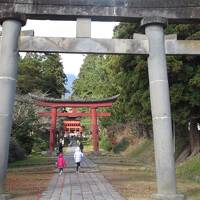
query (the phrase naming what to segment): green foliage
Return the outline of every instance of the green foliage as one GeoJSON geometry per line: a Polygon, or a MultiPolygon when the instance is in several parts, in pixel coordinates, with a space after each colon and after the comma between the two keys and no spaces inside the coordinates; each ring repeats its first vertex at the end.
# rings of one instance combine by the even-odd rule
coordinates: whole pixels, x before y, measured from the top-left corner
{"type": "Polygon", "coordinates": [[[188,146],[189,142],[189,138],[183,134],[183,135],[180,136],[182,137],[178,136],[177,135],[175,142],[176,142],[175,149],[175,158],[179,158],[178,157],[187,146],[188,146]]]}
{"type": "Polygon", "coordinates": [[[17,142],[13,139],[10,140],[9,149],[9,163],[12,162],[16,161],[17,160],[21,160],[25,159],[26,155],[24,149],[21,148],[17,142]]]}
{"type": "Polygon", "coordinates": [[[17,93],[20,94],[24,94],[31,93],[36,91],[40,91],[47,94],[52,97],[59,98],[65,91],[65,87],[64,85],[67,79],[66,76],[63,71],[63,66],[59,54],[42,54],[28,53],[23,59],[21,58],[19,62],[19,69],[17,83],[17,93]]]}
{"type": "Polygon", "coordinates": [[[8,167],[11,168],[28,167],[42,165],[47,165],[52,164],[50,165],[55,165],[55,159],[54,157],[50,157],[44,156],[37,154],[31,154],[33,155],[29,155],[26,159],[17,161],[12,163],[10,163],[8,167]]]}
{"type": "Polygon", "coordinates": [[[107,73],[103,64],[105,60],[105,56],[100,56],[90,55],[85,58],[85,59],[84,63],[80,71],[78,80],[75,80],[73,88],[74,88],[74,91],[73,96],[76,96],[84,98],[100,98],[104,97],[104,93],[109,89],[108,85],[110,81],[109,80],[107,76],[107,73]]]}
{"type": "Polygon", "coordinates": [[[102,150],[111,151],[112,150],[112,146],[111,142],[110,142],[108,137],[106,136],[105,132],[103,132],[101,133],[100,144],[100,148],[104,149],[102,150]]]}
{"type": "MultiPolygon", "coordinates": [[[[74,96],[79,96],[85,98],[99,98],[111,96],[117,94],[121,95],[112,107],[112,115],[109,119],[101,118],[102,125],[105,126],[108,124],[119,122],[126,122],[133,119],[138,125],[138,127],[142,127],[151,132],[152,126],[149,89],[148,73],[147,58],[143,56],[121,55],[110,55],[106,56],[98,55],[90,55],[85,58],[84,64],[81,69],[79,76],[74,85],[74,96]]],[[[173,120],[175,121],[177,129],[176,130],[177,137],[182,137],[182,133],[184,132],[184,138],[187,131],[188,119],[194,116],[199,116],[200,108],[200,95],[199,91],[200,87],[200,56],[167,56],[168,73],[170,90],[171,105],[173,120]]],[[[179,39],[200,39],[200,25],[189,25],[169,25],[165,31],[168,34],[177,33],[179,39]]],[[[114,29],[114,38],[132,38],[133,34],[139,31],[140,24],[121,23],[114,29]]]]}
{"type": "Polygon", "coordinates": [[[35,110],[32,104],[28,104],[23,102],[23,99],[25,97],[19,96],[18,96],[22,101],[16,101],[14,107],[13,125],[12,128],[12,138],[16,140],[19,145],[25,150],[27,154],[30,154],[34,143],[34,135],[35,135],[38,128],[39,128],[38,121],[35,110]]]}
{"type": "MultiPolygon", "coordinates": [[[[108,119],[103,118],[101,119],[102,125],[106,126],[114,122],[124,122],[134,118],[139,123],[147,128],[147,129],[151,127],[150,101],[149,94],[149,90],[148,75],[146,58],[141,56],[135,56],[125,55],[121,56],[115,55],[110,56],[94,55],[90,55],[85,58],[85,60],[78,77],[74,84],[74,91],[73,96],[78,96],[84,98],[100,98],[112,96],[118,94],[120,94],[118,101],[114,103],[112,111],[112,117],[108,119]]],[[[115,29],[114,37],[127,38],[131,38],[134,32],[138,31],[139,27],[139,24],[133,24],[121,23],[115,29]]]]}
{"type": "Polygon", "coordinates": [[[45,137],[44,137],[41,131],[42,125],[38,118],[37,113],[37,107],[36,107],[31,103],[30,98],[29,96],[21,95],[17,95],[17,100],[15,101],[14,108],[13,122],[12,131],[11,135],[13,140],[22,148],[24,149],[27,155],[31,153],[32,151],[33,146],[39,145],[36,147],[42,150],[46,150],[45,147],[47,147],[48,137],[45,133],[45,137]]]}
{"type": "MultiPolygon", "coordinates": [[[[187,123],[188,119],[194,116],[199,115],[200,107],[200,95],[199,91],[200,87],[199,88],[200,74],[200,56],[181,56],[177,57],[171,56],[167,58],[168,64],[168,69],[170,89],[170,94],[172,106],[172,110],[173,118],[178,126],[182,125],[186,128],[185,124],[187,123]]],[[[199,31],[200,25],[189,25],[169,25],[166,30],[166,33],[177,33],[179,39],[200,39],[200,33],[199,31]]]]}
{"type": "Polygon", "coordinates": [[[19,61],[17,84],[17,93],[20,94],[25,94],[39,90],[40,85],[41,83],[41,79],[40,75],[41,75],[40,71],[42,63],[42,56],[37,54],[26,54],[26,56],[22,59],[21,57],[19,61]]]}
{"type": "Polygon", "coordinates": [[[48,144],[47,139],[42,137],[40,131],[41,125],[38,119],[36,112],[36,108],[30,103],[30,99],[24,96],[28,93],[41,92],[46,94],[52,97],[59,98],[64,94],[65,90],[66,75],[64,74],[63,67],[59,54],[45,54],[27,53],[24,58],[20,58],[19,62],[19,66],[17,84],[17,89],[18,99],[22,99],[22,102],[16,100],[14,110],[14,118],[12,130],[12,137],[26,152],[26,154],[30,154],[32,152],[33,146],[35,151],[46,150],[48,144]],[[27,100],[29,103],[25,103],[27,100]]]}
{"type": "Polygon", "coordinates": [[[113,147],[113,152],[115,153],[119,153],[124,151],[128,148],[129,144],[129,142],[128,138],[123,138],[120,142],[113,147]]]}
{"type": "Polygon", "coordinates": [[[37,135],[39,136],[37,137],[38,136],[34,137],[34,144],[32,150],[32,151],[37,152],[46,151],[49,147],[48,141],[49,139],[48,137],[44,138],[45,137],[41,137],[41,135],[37,135]]]}

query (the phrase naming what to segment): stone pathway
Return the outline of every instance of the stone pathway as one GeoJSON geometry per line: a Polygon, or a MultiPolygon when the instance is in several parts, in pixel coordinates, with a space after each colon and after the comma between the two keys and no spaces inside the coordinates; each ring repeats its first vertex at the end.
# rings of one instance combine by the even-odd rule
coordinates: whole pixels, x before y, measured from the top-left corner
{"type": "Polygon", "coordinates": [[[99,172],[95,164],[91,161],[85,157],[81,164],[81,169],[79,174],[75,174],[75,165],[73,159],[73,153],[74,147],[70,148],[65,156],[68,162],[68,166],[64,173],[60,177],[57,171],[48,186],[47,190],[42,193],[40,200],[126,200],[120,196],[101,174],[99,172]]]}

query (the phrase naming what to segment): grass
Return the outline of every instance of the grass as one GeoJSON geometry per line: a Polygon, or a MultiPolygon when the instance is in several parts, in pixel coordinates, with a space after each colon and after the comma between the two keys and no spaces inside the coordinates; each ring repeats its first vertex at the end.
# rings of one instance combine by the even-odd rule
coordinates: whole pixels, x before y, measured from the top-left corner
{"type": "Polygon", "coordinates": [[[151,172],[147,171],[144,167],[132,165],[133,166],[125,166],[122,162],[121,165],[104,165],[103,162],[100,166],[100,169],[103,174],[115,188],[125,199],[130,200],[134,200],[138,199],[149,200],[152,193],[156,191],[156,185],[153,177],[151,172]]]}
{"type": "Polygon", "coordinates": [[[24,160],[22,160],[11,163],[9,163],[8,168],[25,167],[33,166],[50,165],[55,163],[55,157],[43,156],[38,154],[34,154],[29,156],[24,160]]]}
{"type": "MultiPolygon", "coordinates": [[[[100,170],[103,174],[115,188],[119,192],[128,200],[147,200],[151,199],[151,194],[156,192],[156,185],[155,170],[154,161],[153,142],[149,140],[143,140],[138,143],[134,145],[128,147],[123,153],[117,154],[108,153],[99,156],[95,156],[91,155],[91,159],[98,164],[100,170]]],[[[177,169],[177,189],[178,193],[184,194],[188,200],[200,200],[200,186],[199,182],[195,182],[194,178],[200,176],[200,155],[194,157],[189,159],[180,165],[177,169]]]]}
{"type": "Polygon", "coordinates": [[[48,184],[54,173],[55,159],[55,157],[51,157],[43,156],[38,154],[35,154],[28,156],[28,158],[24,160],[11,163],[9,165],[5,186],[7,192],[12,195],[12,198],[16,200],[34,200],[39,199],[42,192],[47,188],[48,184]]]}
{"type": "MultiPolygon", "coordinates": [[[[156,185],[154,169],[153,148],[153,142],[148,140],[143,140],[136,145],[130,147],[120,154],[104,153],[98,156],[92,155],[89,156],[98,164],[100,170],[103,174],[115,188],[117,190],[128,200],[149,200],[152,193],[156,193],[156,185]]],[[[35,154],[22,161],[20,161],[10,164],[7,177],[6,186],[8,192],[13,194],[16,200],[20,200],[39,199],[41,193],[47,186],[54,172],[53,166],[55,162],[55,157],[48,157],[35,154]]],[[[178,192],[186,195],[188,200],[200,200],[200,182],[193,181],[200,176],[200,154],[194,157],[187,160],[177,167],[177,182],[178,192]]],[[[84,151],[86,154],[92,150],[92,145],[85,144],[84,151]]]]}
{"type": "Polygon", "coordinates": [[[200,183],[200,154],[198,155],[197,155],[193,157],[192,157],[184,162],[180,165],[178,166],[177,171],[177,175],[181,177],[191,179],[196,181],[200,183]]]}
{"type": "Polygon", "coordinates": [[[144,140],[140,140],[142,141],[136,145],[132,146],[129,146],[129,147],[122,155],[129,157],[129,158],[141,163],[145,164],[146,165],[152,165],[153,162],[154,164],[154,158],[153,145],[153,141],[145,139],[144,140]]]}
{"type": "Polygon", "coordinates": [[[31,168],[20,168],[20,170],[17,168],[14,169],[16,170],[8,171],[6,179],[5,187],[7,192],[12,195],[12,199],[19,200],[34,200],[39,199],[40,196],[43,191],[47,188],[48,184],[54,173],[52,169],[53,168],[48,167],[42,168],[33,167],[31,168]]]}
{"type": "MultiPolygon", "coordinates": [[[[152,193],[156,193],[156,183],[155,176],[153,168],[150,170],[144,166],[142,167],[138,165],[134,165],[130,166],[125,166],[122,162],[121,165],[114,165],[116,164],[111,165],[103,164],[103,161],[99,166],[100,169],[103,174],[115,188],[118,192],[119,192],[128,200],[147,200],[151,199],[151,195],[152,193]]],[[[194,182],[190,180],[178,178],[177,181],[177,192],[186,195],[188,200],[199,200],[200,198],[200,184],[194,182]]],[[[110,160],[112,159],[111,157],[110,160]]]]}
{"type": "MultiPolygon", "coordinates": [[[[128,200],[147,200],[151,199],[151,194],[156,192],[156,182],[154,165],[148,165],[142,161],[142,162],[139,161],[135,162],[135,160],[131,158],[131,159],[122,155],[113,155],[110,154],[106,155],[101,155],[97,158],[96,156],[90,156],[98,165],[101,172],[106,178],[123,197],[128,200]]],[[[188,200],[200,200],[200,184],[188,179],[178,176],[177,181],[177,192],[186,195],[188,200]]],[[[140,156],[145,151],[140,151],[136,149],[136,155],[140,156]]]]}
{"type": "MultiPolygon", "coordinates": [[[[83,148],[84,153],[88,154],[89,153],[93,152],[93,147],[92,143],[87,141],[87,142],[82,143],[84,144],[84,150],[83,148]]],[[[100,146],[100,151],[106,151],[104,150],[103,150],[100,146]]]]}

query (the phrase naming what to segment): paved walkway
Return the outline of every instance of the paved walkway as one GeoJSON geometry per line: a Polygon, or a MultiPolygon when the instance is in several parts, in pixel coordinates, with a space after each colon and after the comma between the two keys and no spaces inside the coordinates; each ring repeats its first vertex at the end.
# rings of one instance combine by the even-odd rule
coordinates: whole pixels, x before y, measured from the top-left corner
{"type": "Polygon", "coordinates": [[[86,158],[84,158],[81,164],[81,169],[79,174],[75,174],[75,165],[73,159],[73,152],[74,148],[72,146],[66,155],[66,158],[68,162],[68,166],[64,173],[61,176],[56,172],[51,181],[46,191],[44,191],[40,199],[41,200],[126,200],[121,197],[107,181],[99,172],[95,164],[91,161],[86,158]]]}

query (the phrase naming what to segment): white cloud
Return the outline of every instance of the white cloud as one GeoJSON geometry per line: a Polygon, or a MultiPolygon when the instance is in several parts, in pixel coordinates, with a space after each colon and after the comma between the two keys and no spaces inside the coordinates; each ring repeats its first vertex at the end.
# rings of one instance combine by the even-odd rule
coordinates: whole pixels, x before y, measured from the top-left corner
{"type": "MultiPolygon", "coordinates": [[[[24,30],[34,30],[35,36],[48,37],[75,37],[76,35],[76,22],[72,21],[64,21],[36,20],[28,20],[26,25],[21,29],[24,30]]],[[[84,56],[85,55],[77,54],[61,54],[62,60],[64,67],[64,72],[67,74],[71,74],[78,75],[81,66],[83,62],[84,56]]],[[[115,26],[119,23],[113,22],[92,22],[92,37],[95,38],[112,38],[114,25],[115,26]]]]}
{"type": "Polygon", "coordinates": [[[35,36],[52,37],[74,37],[76,32],[75,26],[75,22],[69,21],[70,22],[64,21],[59,21],[41,20],[28,20],[26,25],[21,29],[24,30],[34,30],[35,34],[35,36]]]}
{"type": "Polygon", "coordinates": [[[64,70],[65,74],[73,74],[77,76],[80,70],[81,65],[83,64],[84,56],[85,55],[77,54],[61,54],[62,59],[64,67],[64,70]]]}

